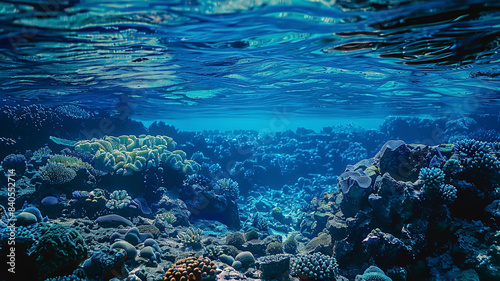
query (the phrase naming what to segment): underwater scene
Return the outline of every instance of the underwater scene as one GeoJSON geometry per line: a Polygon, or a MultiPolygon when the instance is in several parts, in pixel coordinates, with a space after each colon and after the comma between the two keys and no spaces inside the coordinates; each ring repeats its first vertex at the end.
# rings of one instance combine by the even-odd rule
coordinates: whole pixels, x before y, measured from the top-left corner
{"type": "Polygon", "coordinates": [[[211,280],[344,281],[419,281],[423,280],[500,281],[500,1],[458,0],[449,1],[415,0],[0,0],[0,281],[207,281],[211,280]]]}

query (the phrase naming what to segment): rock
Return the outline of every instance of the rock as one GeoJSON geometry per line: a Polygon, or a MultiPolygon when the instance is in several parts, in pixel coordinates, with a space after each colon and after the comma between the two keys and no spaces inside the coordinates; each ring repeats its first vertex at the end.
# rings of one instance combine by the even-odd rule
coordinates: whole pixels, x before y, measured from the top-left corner
{"type": "Polygon", "coordinates": [[[236,262],[239,263],[239,268],[234,267],[234,264],[233,267],[234,268],[228,267],[221,272],[221,273],[217,275],[217,279],[220,280],[229,280],[229,281],[233,280],[237,281],[238,280],[247,280],[247,278],[241,273],[236,270],[240,268],[241,268],[241,264],[242,263],[236,262]]]}
{"type": "Polygon", "coordinates": [[[242,246],[242,250],[244,251],[248,251],[255,255],[265,255],[265,253],[266,245],[264,241],[259,239],[252,239],[252,240],[245,242],[242,246]]]}
{"type": "Polygon", "coordinates": [[[218,257],[218,259],[222,262],[226,264],[231,266],[234,262],[234,258],[230,256],[224,254],[218,257]]]}
{"type": "Polygon", "coordinates": [[[156,260],[156,256],[154,250],[151,246],[147,246],[143,248],[142,248],[139,253],[140,256],[147,259],[156,260]]]}
{"type": "Polygon", "coordinates": [[[269,280],[273,279],[280,280],[288,280],[290,271],[290,257],[293,255],[282,254],[277,255],[273,255],[259,258],[257,262],[262,273],[261,277],[265,280],[269,280]]]}
{"type": "Polygon", "coordinates": [[[58,198],[54,196],[47,196],[41,200],[41,204],[45,206],[53,206],[58,204],[58,198]]]}
{"type": "Polygon", "coordinates": [[[263,199],[255,203],[255,208],[260,212],[268,212],[272,210],[273,209],[273,205],[272,203],[268,201],[263,199]]]}
{"type": "Polygon", "coordinates": [[[92,257],[86,260],[83,264],[83,269],[88,276],[92,277],[99,276],[105,279],[113,277],[123,277],[125,274],[125,268],[121,267],[126,257],[126,253],[124,250],[118,249],[113,250],[108,248],[104,248],[93,253],[92,257]],[[118,272],[122,276],[116,276],[118,272]]]}
{"type": "Polygon", "coordinates": [[[491,215],[496,221],[500,221],[500,200],[494,200],[494,201],[485,207],[485,211],[491,215]]]}
{"type": "Polygon", "coordinates": [[[411,248],[400,240],[389,233],[385,233],[379,230],[372,230],[362,242],[362,243],[365,248],[365,252],[371,256],[378,265],[384,266],[403,265],[411,262],[413,256],[411,248]]]}
{"type": "Polygon", "coordinates": [[[231,266],[235,269],[237,270],[243,267],[242,263],[240,262],[242,261],[234,261],[231,266]]]}
{"type": "Polygon", "coordinates": [[[347,226],[345,220],[342,219],[337,216],[334,216],[328,220],[327,225],[326,223],[326,228],[331,236],[334,241],[335,239],[335,241],[344,239],[347,235],[347,226]]]}
{"type": "Polygon", "coordinates": [[[121,225],[124,226],[133,226],[133,223],[129,220],[121,216],[115,214],[112,214],[103,216],[97,218],[96,221],[101,227],[109,227],[109,228],[113,227],[117,227],[121,225]]]}
{"type": "Polygon", "coordinates": [[[27,212],[22,212],[20,213],[14,217],[16,226],[27,226],[33,224],[37,222],[37,218],[34,214],[27,212]]]}
{"type": "Polygon", "coordinates": [[[456,281],[478,281],[480,280],[478,275],[476,271],[473,269],[468,269],[470,270],[460,271],[455,280],[456,281]]]}
{"type": "Polygon", "coordinates": [[[250,265],[255,263],[255,259],[252,253],[248,251],[244,251],[240,253],[235,257],[235,262],[237,261],[241,262],[241,263],[244,268],[248,268],[250,265]]]}
{"type": "Polygon", "coordinates": [[[129,243],[126,241],[121,240],[121,241],[114,242],[111,246],[111,249],[124,249],[127,253],[127,260],[134,260],[137,255],[137,251],[134,246],[129,243]]]}
{"type": "Polygon", "coordinates": [[[307,253],[314,253],[319,252],[328,255],[332,255],[333,250],[332,243],[332,238],[329,234],[325,233],[320,233],[317,237],[313,238],[304,248],[303,251],[307,253]]]}

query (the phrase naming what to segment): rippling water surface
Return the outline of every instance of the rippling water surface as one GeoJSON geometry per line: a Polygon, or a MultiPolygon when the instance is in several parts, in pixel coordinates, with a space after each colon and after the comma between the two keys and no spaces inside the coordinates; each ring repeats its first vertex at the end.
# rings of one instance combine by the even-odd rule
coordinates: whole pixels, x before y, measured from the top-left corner
{"type": "Polygon", "coordinates": [[[54,0],[0,1],[0,90],[5,103],[34,103],[53,104],[78,103],[84,106],[114,110],[123,102],[131,105],[133,117],[141,120],[231,117],[274,116],[282,114],[304,118],[382,118],[388,115],[422,114],[437,116],[486,112],[498,114],[500,91],[499,47],[500,41],[500,1],[347,1],[252,1],[248,0],[192,1],[144,0],[140,1],[54,0]]]}

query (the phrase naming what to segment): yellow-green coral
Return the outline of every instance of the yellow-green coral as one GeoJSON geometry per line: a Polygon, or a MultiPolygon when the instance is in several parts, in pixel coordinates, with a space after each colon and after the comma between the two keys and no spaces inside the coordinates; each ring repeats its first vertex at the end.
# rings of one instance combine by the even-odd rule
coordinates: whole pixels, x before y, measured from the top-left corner
{"type": "Polygon", "coordinates": [[[171,224],[175,223],[177,221],[177,217],[173,214],[169,212],[165,212],[157,215],[157,218],[162,221],[166,223],[171,224]]]}
{"type": "Polygon", "coordinates": [[[51,156],[48,161],[49,162],[56,164],[58,163],[62,164],[66,167],[72,167],[79,168],[83,167],[88,168],[90,169],[91,167],[89,163],[84,162],[79,158],[63,155],[58,154],[51,156]]]}
{"type": "Polygon", "coordinates": [[[182,232],[177,235],[177,237],[182,243],[195,249],[201,248],[202,230],[193,228],[189,228],[184,232],[182,232]]]}
{"type": "Polygon", "coordinates": [[[171,138],[167,136],[160,136],[142,135],[138,136],[132,135],[124,135],[118,137],[106,136],[102,139],[96,139],[79,141],[75,145],[75,149],[80,149],[94,154],[95,165],[97,169],[124,175],[130,174],[135,171],[136,172],[143,171],[146,167],[163,165],[171,168],[175,170],[179,170],[186,174],[191,174],[195,173],[200,169],[200,165],[192,160],[188,160],[185,152],[181,150],[174,150],[176,146],[176,142],[171,138]]]}

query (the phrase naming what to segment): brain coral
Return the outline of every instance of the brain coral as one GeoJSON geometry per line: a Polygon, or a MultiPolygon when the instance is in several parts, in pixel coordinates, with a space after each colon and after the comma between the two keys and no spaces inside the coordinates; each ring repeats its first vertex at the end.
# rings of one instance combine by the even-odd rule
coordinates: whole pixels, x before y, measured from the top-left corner
{"type": "Polygon", "coordinates": [[[45,225],[39,229],[42,234],[37,245],[35,247],[33,254],[36,258],[36,264],[38,267],[41,280],[59,275],[69,274],[77,267],[79,263],[87,258],[87,247],[81,235],[74,229],[61,225],[45,225]]]}
{"type": "Polygon", "coordinates": [[[192,160],[188,160],[184,151],[180,150],[174,150],[176,145],[172,138],[165,136],[158,136],[142,135],[138,136],[132,135],[124,135],[118,137],[106,136],[102,139],[95,139],[79,141],[75,145],[75,150],[83,150],[94,154],[95,165],[97,169],[110,172],[116,172],[117,174],[126,175],[136,172],[141,171],[150,166],[165,166],[175,170],[179,170],[186,174],[193,174],[200,170],[200,165],[192,160]]]}
{"type": "Polygon", "coordinates": [[[266,248],[266,254],[268,255],[272,255],[283,254],[283,245],[279,242],[275,241],[268,244],[266,248]]]}

